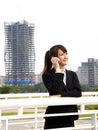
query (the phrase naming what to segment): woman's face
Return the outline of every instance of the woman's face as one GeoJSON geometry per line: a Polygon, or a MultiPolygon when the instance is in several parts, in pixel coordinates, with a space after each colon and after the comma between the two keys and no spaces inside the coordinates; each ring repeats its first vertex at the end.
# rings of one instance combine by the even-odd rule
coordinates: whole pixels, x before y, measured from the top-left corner
{"type": "Polygon", "coordinates": [[[59,64],[62,66],[64,66],[68,64],[68,55],[65,51],[65,54],[60,48],[58,51],[58,58],[60,59],[59,64]]]}

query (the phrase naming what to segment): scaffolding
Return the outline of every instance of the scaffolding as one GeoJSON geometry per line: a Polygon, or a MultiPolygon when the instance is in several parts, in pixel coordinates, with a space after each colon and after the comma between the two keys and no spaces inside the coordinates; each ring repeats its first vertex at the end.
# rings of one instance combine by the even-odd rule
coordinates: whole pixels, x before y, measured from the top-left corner
{"type": "Polygon", "coordinates": [[[22,22],[10,23],[6,22],[4,23],[5,35],[5,49],[4,53],[5,67],[6,79],[5,84],[23,85],[31,85],[35,83],[35,56],[34,39],[34,24],[24,21],[22,22]]]}

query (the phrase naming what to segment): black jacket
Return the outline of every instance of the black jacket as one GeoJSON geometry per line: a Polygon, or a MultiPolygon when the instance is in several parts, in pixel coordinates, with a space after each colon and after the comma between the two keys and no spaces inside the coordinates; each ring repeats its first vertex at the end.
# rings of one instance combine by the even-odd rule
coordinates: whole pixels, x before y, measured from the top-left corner
{"type": "MultiPolygon", "coordinates": [[[[55,73],[54,67],[53,69],[52,69],[48,72],[44,74],[43,75],[42,77],[44,84],[46,87],[49,93],[49,95],[52,95],[61,94],[62,97],[80,97],[81,95],[81,87],[77,76],[75,72],[68,70],[66,70],[66,85],[64,84],[63,79],[64,74],[62,73],[55,73]]],[[[47,114],[56,113],[64,113],[73,112],[77,112],[77,105],[63,105],[61,106],[48,106],[46,112],[47,114]]],[[[75,116],[71,116],[70,115],[71,119],[75,120],[78,119],[78,115],[73,115],[75,116]]]]}

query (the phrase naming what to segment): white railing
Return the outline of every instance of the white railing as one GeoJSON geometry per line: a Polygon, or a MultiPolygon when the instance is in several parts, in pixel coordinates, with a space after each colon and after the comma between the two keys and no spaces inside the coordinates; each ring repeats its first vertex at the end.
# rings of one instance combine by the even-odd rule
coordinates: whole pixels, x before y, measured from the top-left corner
{"type": "MultiPolygon", "coordinates": [[[[0,99],[6,99],[19,98],[34,98],[41,97],[39,98],[47,97],[50,95],[47,93],[20,93],[14,94],[16,93],[11,93],[9,94],[0,94],[0,99]]],[[[82,96],[98,96],[98,92],[82,92],[82,96]]]]}
{"type": "MultiPolygon", "coordinates": [[[[98,105],[98,97],[93,93],[92,95],[91,92],[89,97],[88,95],[90,94],[85,93],[83,97],[75,98],[67,97],[55,98],[51,98],[47,97],[47,93],[44,97],[45,98],[40,98],[38,95],[37,99],[36,97],[24,99],[6,99],[8,100],[2,99],[0,101],[0,116],[1,126],[1,130],[8,130],[8,125],[10,125],[9,121],[12,119],[26,119],[31,118],[34,125],[33,125],[35,130],[43,130],[43,128],[44,118],[42,117],[48,116],[52,116],[68,115],[79,114],[80,116],[82,115],[86,115],[85,119],[87,119],[91,120],[91,122],[90,124],[80,125],[82,124],[78,125],[76,123],[75,127],[73,127],[73,130],[80,130],[78,129],[84,130],[88,129],[97,130],[98,128],[97,120],[98,110],[86,110],[85,107],[87,105],[98,105]],[[51,105],[51,106],[58,105],[73,105],[76,104],[78,105],[80,109],[79,109],[78,113],[62,113],[64,114],[59,113],[59,115],[57,114],[49,114],[45,115],[44,113],[45,107],[51,105]],[[11,111],[15,110],[17,113],[18,114],[7,116],[3,116],[2,113],[6,110],[11,111]],[[32,113],[30,113],[24,114],[24,113],[27,108],[29,113],[31,109],[32,111],[32,113]],[[41,127],[39,129],[39,123],[42,123],[41,127]],[[89,118],[88,116],[89,113],[89,118]]],[[[64,130],[71,130],[72,128],[64,128],[64,130]]],[[[37,94],[39,95],[41,94],[37,94]]],[[[82,119],[81,117],[80,119],[82,119]]],[[[61,130],[61,128],[59,129],[61,130]]],[[[84,117],[83,118],[84,120],[84,117]]]]}
{"type": "Polygon", "coordinates": [[[20,93],[14,94],[16,93],[12,93],[8,94],[0,94],[0,99],[7,99],[20,98],[35,98],[40,97],[41,98],[49,96],[49,94],[47,93],[20,93]]]}

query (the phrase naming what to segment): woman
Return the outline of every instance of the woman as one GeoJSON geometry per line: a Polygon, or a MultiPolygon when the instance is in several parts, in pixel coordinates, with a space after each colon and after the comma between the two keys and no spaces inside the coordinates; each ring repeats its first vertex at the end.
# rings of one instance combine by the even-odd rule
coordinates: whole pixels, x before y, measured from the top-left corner
{"type": "MultiPolygon", "coordinates": [[[[67,50],[64,46],[60,45],[56,45],[52,47],[51,47],[49,51],[46,52],[45,57],[45,62],[43,71],[42,76],[42,77],[44,84],[48,91],[50,96],[53,97],[57,96],[58,97],[80,97],[81,95],[81,89],[79,81],[77,76],[75,72],[68,70],[65,68],[68,63],[68,57],[67,50]]],[[[60,128],[67,127],[73,127],[74,125],[74,120],[76,120],[78,119],[78,115],[72,115],[68,116],[63,116],[47,117],[45,118],[45,122],[44,129],[60,128]]],[[[63,113],[74,112],[78,112],[77,105],[63,105],[61,106],[48,106],[46,110],[46,114],[63,113]]]]}

